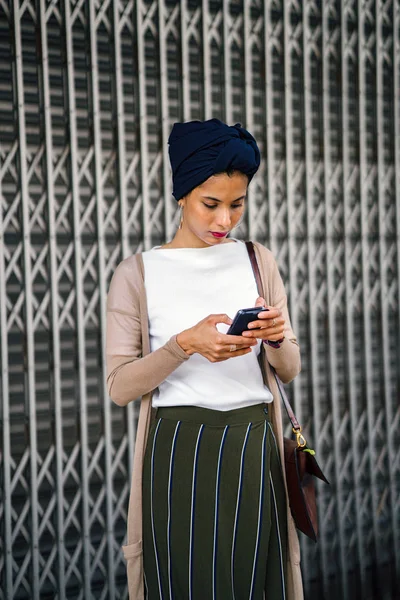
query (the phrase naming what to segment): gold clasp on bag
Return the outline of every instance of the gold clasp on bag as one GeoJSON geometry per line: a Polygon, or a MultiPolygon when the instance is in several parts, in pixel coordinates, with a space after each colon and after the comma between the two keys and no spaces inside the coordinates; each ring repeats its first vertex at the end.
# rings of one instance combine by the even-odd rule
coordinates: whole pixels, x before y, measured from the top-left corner
{"type": "Polygon", "coordinates": [[[305,447],[307,443],[306,440],[302,434],[302,429],[301,427],[298,429],[292,428],[292,429],[295,434],[297,439],[297,443],[298,447],[303,448],[305,447]]]}

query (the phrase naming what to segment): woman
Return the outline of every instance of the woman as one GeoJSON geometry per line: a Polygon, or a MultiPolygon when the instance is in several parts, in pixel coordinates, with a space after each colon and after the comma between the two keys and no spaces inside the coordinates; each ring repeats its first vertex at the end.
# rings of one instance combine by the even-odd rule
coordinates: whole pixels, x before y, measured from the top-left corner
{"type": "Polygon", "coordinates": [[[254,244],[266,298],[259,297],[245,243],[228,236],[244,213],[248,185],[259,167],[260,155],[255,139],[239,125],[231,127],[216,119],[205,122],[175,123],[168,142],[173,176],[173,193],[182,210],[179,229],[171,242],[125,260],[117,268],[111,283],[107,309],[107,344],[108,388],[111,398],[122,407],[142,395],[137,434],[128,520],[128,544],[123,548],[128,565],[129,597],[134,599],[255,600],[299,600],[303,599],[298,539],[288,507],[282,462],[283,440],[279,395],[270,370],[271,364],[285,383],[291,380],[300,370],[299,348],[291,328],[283,284],[272,254],[260,244],[254,244]],[[251,306],[268,307],[240,337],[226,334],[237,310],[251,306]],[[258,358],[262,345],[267,380],[264,384],[258,358]],[[156,410],[150,427],[151,406],[156,410]]]}

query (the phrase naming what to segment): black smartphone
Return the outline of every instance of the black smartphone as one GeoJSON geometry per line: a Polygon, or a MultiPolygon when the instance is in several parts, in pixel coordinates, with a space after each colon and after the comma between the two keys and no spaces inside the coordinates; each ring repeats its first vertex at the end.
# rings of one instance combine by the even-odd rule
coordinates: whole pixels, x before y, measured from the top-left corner
{"type": "Polygon", "coordinates": [[[259,313],[270,309],[266,308],[260,307],[253,307],[251,308],[240,309],[236,314],[231,325],[226,334],[231,335],[241,335],[243,331],[248,330],[248,324],[253,321],[257,321],[259,313]]]}

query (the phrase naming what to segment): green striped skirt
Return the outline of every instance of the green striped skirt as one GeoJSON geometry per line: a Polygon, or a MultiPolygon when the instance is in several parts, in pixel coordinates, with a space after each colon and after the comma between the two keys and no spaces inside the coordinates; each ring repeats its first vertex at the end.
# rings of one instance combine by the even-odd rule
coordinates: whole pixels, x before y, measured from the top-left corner
{"type": "Polygon", "coordinates": [[[158,409],[151,427],[145,454],[143,478],[143,546],[146,599],[151,600],[285,600],[285,571],[287,548],[286,504],[280,459],[274,433],[268,418],[267,404],[258,405],[225,412],[195,407],[169,407],[158,409]]]}

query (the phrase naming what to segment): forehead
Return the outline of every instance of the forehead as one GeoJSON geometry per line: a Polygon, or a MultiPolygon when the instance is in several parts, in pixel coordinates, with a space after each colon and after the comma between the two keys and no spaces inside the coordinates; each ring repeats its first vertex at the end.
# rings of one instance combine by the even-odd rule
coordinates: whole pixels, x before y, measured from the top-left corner
{"type": "Polygon", "coordinates": [[[222,174],[213,175],[202,184],[196,188],[196,192],[201,196],[213,196],[222,200],[226,199],[230,199],[232,195],[236,198],[240,197],[246,194],[248,182],[247,176],[241,173],[235,173],[230,176],[224,173],[222,174]]]}

